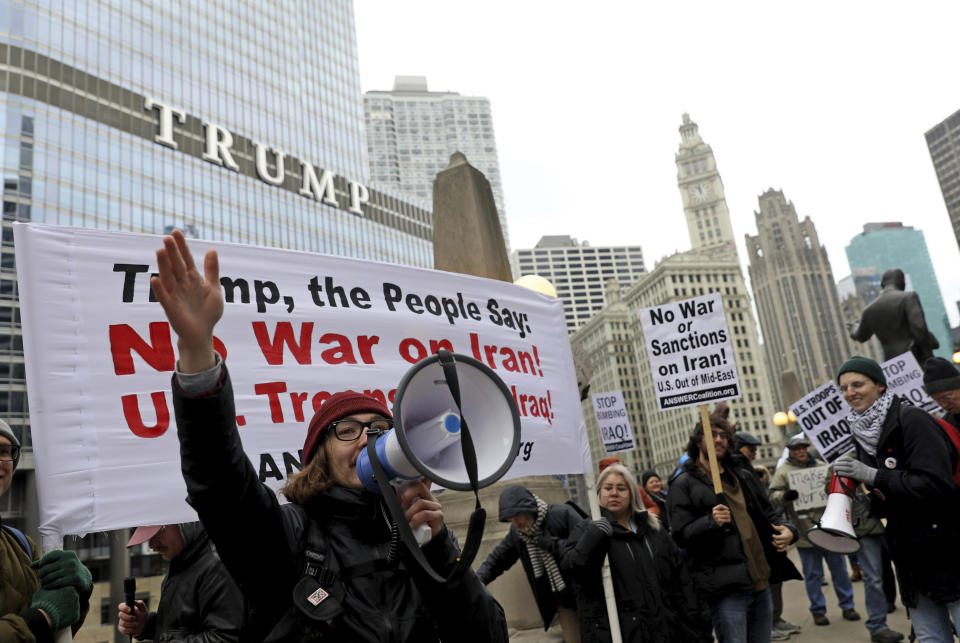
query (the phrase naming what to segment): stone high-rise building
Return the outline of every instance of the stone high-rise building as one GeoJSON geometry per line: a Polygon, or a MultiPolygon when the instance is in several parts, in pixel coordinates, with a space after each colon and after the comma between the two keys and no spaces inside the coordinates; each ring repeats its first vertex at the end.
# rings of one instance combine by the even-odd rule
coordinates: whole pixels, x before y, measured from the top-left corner
{"type": "Polygon", "coordinates": [[[947,211],[959,247],[960,245],[960,111],[959,110],[925,133],[925,137],[947,211]]]}
{"type": "Polygon", "coordinates": [[[557,292],[557,296],[563,300],[568,331],[572,332],[584,324],[608,303],[606,282],[613,278],[621,287],[626,288],[642,277],[645,271],[641,246],[611,246],[595,247],[566,235],[543,236],[533,249],[517,250],[512,253],[512,269],[515,277],[535,274],[550,280],[557,292]]]}
{"type": "Polygon", "coordinates": [[[759,210],[755,212],[757,236],[745,235],[751,282],[763,335],[767,362],[773,376],[774,396],[782,408],[795,401],[782,399],[776,376],[790,370],[795,373],[802,388],[807,392],[833,378],[837,369],[851,353],[851,345],[843,318],[832,271],[825,248],[821,245],[814,225],[809,217],[799,220],[793,203],[787,201],[782,191],[769,189],[759,197],[759,210]]]}
{"type": "Polygon", "coordinates": [[[433,182],[436,174],[447,167],[454,152],[462,152],[470,164],[482,172],[490,183],[508,253],[510,248],[500,171],[491,109],[489,99],[479,96],[462,96],[455,92],[428,92],[427,79],[422,76],[396,76],[393,91],[369,91],[364,96],[367,150],[370,164],[370,179],[373,185],[417,200],[432,210],[433,182]]]}
{"type": "Polygon", "coordinates": [[[629,311],[641,390],[644,439],[649,441],[652,463],[662,475],[671,472],[682,453],[690,431],[699,419],[697,406],[663,411],[658,410],[639,315],[640,309],[715,292],[720,292],[732,341],[742,393],[742,398],[726,401],[731,410],[730,419],[741,430],[749,432],[761,440],[757,463],[771,464],[779,457],[783,442],[781,432],[771,421],[778,409],[772,391],[771,380],[759,341],[756,322],[737,253],[722,185],[711,148],[700,139],[696,124],[685,114],[681,128],[681,143],[676,159],[678,170],[678,183],[693,249],[672,255],[662,260],[643,278],[622,295],[629,311]]]}

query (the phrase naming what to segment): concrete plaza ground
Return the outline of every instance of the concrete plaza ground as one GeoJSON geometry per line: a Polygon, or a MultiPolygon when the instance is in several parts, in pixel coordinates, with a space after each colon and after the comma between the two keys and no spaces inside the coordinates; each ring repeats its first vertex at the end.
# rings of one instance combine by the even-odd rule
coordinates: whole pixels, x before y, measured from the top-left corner
{"type": "MultiPolygon", "coordinates": [[[[862,582],[854,583],[856,609],[861,615],[861,620],[853,622],[843,620],[831,585],[823,587],[827,602],[827,615],[831,622],[829,626],[816,626],[808,609],[809,604],[802,581],[791,581],[783,585],[784,612],[783,618],[802,627],[802,631],[790,637],[790,643],[812,643],[816,642],[835,643],[844,643],[871,640],[864,624],[866,613],[862,582]]],[[[510,643],[562,643],[563,639],[557,624],[548,631],[538,630],[510,631],[510,643]]],[[[888,615],[888,627],[905,635],[905,641],[910,628],[905,609],[898,599],[896,612],[888,615]]],[[[796,566],[800,570],[799,560],[795,548],[789,553],[796,566]]],[[[825,567],[825,574],[829,580],[829,570],[825,567]]]]}

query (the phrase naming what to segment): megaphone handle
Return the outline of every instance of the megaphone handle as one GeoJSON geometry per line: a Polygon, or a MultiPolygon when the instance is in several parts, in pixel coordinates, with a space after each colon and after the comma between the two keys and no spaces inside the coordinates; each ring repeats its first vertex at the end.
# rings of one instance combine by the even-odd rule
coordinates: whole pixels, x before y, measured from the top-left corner
{"type": "Polygon", "coordinates": [[[422,547],[428,543],[432,538],[432,531],[430,526],[426,522],[417,527],[414,531],[415,538],[418,544],[422,547]]]}

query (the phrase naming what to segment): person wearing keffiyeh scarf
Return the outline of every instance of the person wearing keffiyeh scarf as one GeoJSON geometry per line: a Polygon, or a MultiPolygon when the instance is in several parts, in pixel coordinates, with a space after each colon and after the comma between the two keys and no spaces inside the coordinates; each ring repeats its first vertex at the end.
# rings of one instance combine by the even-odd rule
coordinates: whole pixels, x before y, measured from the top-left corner
{"type": "Polygon", "coordinates": [[[557,615],[565,641],[579,643],[579,620],[577,616],[575,599],[569,582],[560,571],[559,562],[567,548],[567,538],[583,518],[572,506],[565,504],[549,504],[522,486],[514,485],[504,490],[500,497],[499,518],[501,522],[510,522],[511,526],[505,538],[497,545],[477,571],[478,576],[485,585],[490,583],[520,560],[535,598],[546,630],[557,615]]]}
{"type": "Polygon", "coordinates": [[[955,626],[960,624],[960,513],[960,493],[953,479],[958,455],[944,430],[933,417],[889,391],[883,370],[876,362],[856,355],[842,365],[836,380],[852,411],[848,418],[856,448],[855,456],[845,455],[834,462],[834,473],[866,484],[871,492],[873,514],[887,519],[885,535],[898,576],[902,601],[908,608],[914,631],[920,642],[953,640],[951,617],[955,626]]]}

